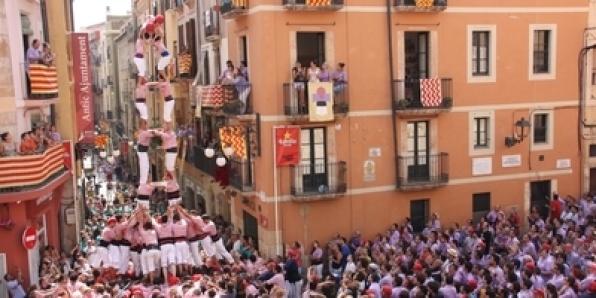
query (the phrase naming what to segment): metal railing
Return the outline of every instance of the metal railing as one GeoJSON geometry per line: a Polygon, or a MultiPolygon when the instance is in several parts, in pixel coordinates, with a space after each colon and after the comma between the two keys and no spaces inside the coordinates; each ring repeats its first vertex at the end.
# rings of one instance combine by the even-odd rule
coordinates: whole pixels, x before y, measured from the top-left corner
{"type": "Polygon", "coordinates": [[[199,146],[193,146],[192,158],[192,162],[195,167],[205,173],[213,177],[215,176],[216,171],[217,167],[216,162],[216,157],[209,158],[205,156],[205,151],[203,147],[199,146]]]}
{"type": "Polygon", "coordinates": [[[342,194],[347,191],[347,166],[345,161],[338,161],[340,162],[313,164],[303,164],[292,166],[290,170],[291,174],[291,194],[296,197],[303,197],[320,196],[342,194]]]}
{"type": "Polygon", "coordinates": [[[215,10],[212,7],[204,12],[204,31],[206,39],[210,40],[218,37],[220,33],[219,22],[219,12],[215,10]]]}
{"type": "Polygon", "coordinates": [[[329,0],[323,1],[317,0],[319,1],[311,0],[282,0],[282,5],[289,9],[298,9],[319,10],[338,9],[342,8],[344,4],[344,0],[329,0]]]}
{"type": "Polygon", "coordinates": [[[222,84],[201,86],[198,91],[198,95],[200,99],[201,105],[204,108],[221,109],[224,113],[232,115],[238,115],[251,114],[253,111],[250,97],[251,91],[251,84],[247,83],[233,83],[229,84],[222,84]]]}
{"type": "Polygon", "coordinates": [[[65,168],[64,159],[64,147],[60,144],[51,146],[41,153],[28,155],[20,155],[5,157],[0,157],[0,190],[5,189],[6,192],[20,191],[42,185],[53,179],[63,173],[65,168]]]}
{"type": "MultiPolygon", "coordinates": [[[[304,82],[294,82],[290,83],[283,83],[284,114],[288,116],[306,116],[309,114],[308,97],[308,83],[304,82]]],[[[335,84],[333,87],[333,110],[335,114],[344,114],[349,112],[349,105],[348,86],[346,82],[341,84],[335,84]]]]}
{"type": "Polygon", "coordinates": [[[410,7],[420,9],[445,9],[447,6],[447,0],[395,0],[394,5],[398,7],[403,7],[408,8],[410,7]]]}
{"type": "Polygon", "coordinates": [[[452,88],[452,79],[448,78],[441,78],[441,98],[440,102],[424,102],[423,98],[421,98],[421,84],[420,79],[393,80],[393,87],[395,91],[394,106],[396,110],[423,109],[447,109],[453,107],[452,88]]]}
{"type": "Polygon", "coordinates": [[[439,154],[428,155],[406,156],[398,156],[399,178],[398,176],[397,186],[401,188],[416,187],[433,187],[446,184],[449,180],[449,158],[448,153],[437,153],[439,154]]]}
{"type": "Polygon", "coordinates": [[[229,179],[230,185],[242,192],[248,192],[254,190],[254,165],[253,161],[245,160],[237,160],[232,158],[228,160],[230,166],[229,179]]]}
{"type": "Polygon", "coordinates": [[[234,15],[243,13],[247,11],[249,6],[248,1],[249,0],[220,0],[220,10],[223,17],[232,16],[234,15]]]}

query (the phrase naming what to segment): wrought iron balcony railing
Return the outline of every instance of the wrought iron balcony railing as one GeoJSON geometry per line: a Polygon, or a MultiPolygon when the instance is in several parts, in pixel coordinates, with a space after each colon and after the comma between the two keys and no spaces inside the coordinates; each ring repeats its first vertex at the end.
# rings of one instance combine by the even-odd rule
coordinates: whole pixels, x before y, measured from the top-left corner
{"type": "Polygon", "coordinates": [[[447,184],[449,180],[449,157],[447,153],[439,153],[431,155],[398,156],[399,178],[398,176],[397,187],[403,190],[411,190],[432,188],[441,186],[447,184]]]}
{"type": "Polygon", "coordinates": [[[318,10],[338,10],[342,8],[344,4],[344,0],[282,0],[282,4],[286,9],[295,10],[309,10],[313,11],[318,10]]]}
{"type": "Polygon", "coordinates": [[[340,162],[315,164],[302,164],[290,167],[291,175],[291,194],[295,200],[316,200],[340,196],[346,193],[347,189],[347,166],[345,161],[338,161],[340,162]]]}
{"type": "Polygon", "coordinates": [[[437,113],[448,110],[453,106],[452,89],[452,79],[448,78],[442,78],[440,79],[414,79],[396,80],[393,82],[394,94],[394,107],[398,113],[437,113]]]}
{"type": "Polygon", "coordinates": [[[252,113],[252,107],[250,98],[251,86],[249,83],[238,83],[234,84],[222,84],[201,86],[198,91],[198,96],[200,97],[201,107],[211,109],[220,110],[229,115],[243,115],[252,113]]]}
{"type": "Polygon", "coordinates": [[[447,7],[447,0],[396,0],[394,2],[396,10],[401,11],[424,12],[436,12],[445,10],[447,7]]]}
{"type": "Polygon", "coordinates": [[[238,160],[231,158],[233,159],[229,159],[230,170],[229,175],[229,181],[231,186],[242,192],[249,192],[254,190],[254,162],[247,160],[238,160]]]}
{"type": "Polygon", "coordinates": [[[248,11],[249,4],[247,0],[219,0],[221,14],[223,18],[232,18],[239,15],[244,14],[248,11]]]}
{"type": "MultiPolygon", "coordinates": [[[[306,117],[309,115],[308,92],[308,83],[304,82],[283,83],[284,113],[285,115],[293,117],[306,117]]],[[[349,112],[349,104],[348,87],[347,83],[333,84],[333,110],[335,114],[344,114],[349,112]]]]}

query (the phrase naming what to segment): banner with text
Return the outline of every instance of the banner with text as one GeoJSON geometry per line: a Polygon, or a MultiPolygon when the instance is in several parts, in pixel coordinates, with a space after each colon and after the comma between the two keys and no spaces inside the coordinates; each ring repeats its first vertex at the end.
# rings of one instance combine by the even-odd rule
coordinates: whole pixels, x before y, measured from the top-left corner
{"type": "Polygon", "coordinates": [[[281,127],[274,127],[275,133],[276,166],[282,166],[297,165],[300,161],[300,128],[297,126],[283,126],[281,127]]]}
{"type": "Polygon", "coordinates": [[[308,82],[309,118],[310,122],[320,122],[331,121],[334,119],[333,104],[333,87],[332,83],[328,82],[308,82]]]}
{"type": "Polygon", "coordinates": [[[94,119],[92,85],[92,81],[90,63],[91,58],[90,54],[88,33],[70,33],[71,52],[73,61],[72,66],[72,71],[74,79],[74,87],[76,110],[77,134],[80,142],[85,143],[92,143],[94,134],[94,119]]]}

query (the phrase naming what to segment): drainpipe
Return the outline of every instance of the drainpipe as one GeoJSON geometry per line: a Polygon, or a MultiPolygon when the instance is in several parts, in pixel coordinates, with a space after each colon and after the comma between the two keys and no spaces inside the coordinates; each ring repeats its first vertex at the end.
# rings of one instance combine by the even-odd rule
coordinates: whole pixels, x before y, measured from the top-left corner
{"type": "Polygon", "coordinates": [[[388,52],[389,66],[390,83],[389,81],[390,91],[390,104],[392,119],[392,131],[394,159],[395,173],[395,182],[397,187],[397,182],[399,178],[399,169],[397,137],[397,132],[396,113],[394,103],[395,94],[395,90],[393,85],[394,77],[394,68],[393,49],[392,26],[392,15],[391,17],[392,9],[392,0],[386,0],[386,10],[387,30],[388,52]]]}

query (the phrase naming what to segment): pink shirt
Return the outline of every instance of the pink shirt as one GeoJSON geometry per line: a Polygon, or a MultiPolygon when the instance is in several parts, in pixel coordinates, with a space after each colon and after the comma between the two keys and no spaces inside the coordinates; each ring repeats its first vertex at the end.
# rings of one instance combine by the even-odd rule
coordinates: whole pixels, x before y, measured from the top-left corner
{"type": "Polygon", "coordinates": [[[168,180],[166,183],[166,192],[174,192],[179,190],[179,186],[176,181],[172,179],[173,180],[168,180]]]}
{"type": "Polygon", "coordinates": [[[139,145],[148,146],[150,145],[151,138],[153,137],[153,133],[149,130],[139,130],[138,139],[138,143],[139,145]]]}
{"type": "Polygon", "coordinates": [[[204,234],[203,227],[205,224],[202,219],[198,216],[197,216],[190,218],[192,219],[191,221],[188,225],[188,237],[190,238],[200,234],[204,234]]]}
{"type": "Polygon", "coordinates": [[[172,238],[174,235],[173,230],[173,226],[171,222],[169,221],[165,223],[162,223],[156,226],[157,236],[158,234],[159,239],[170,238],[172,238]]]}
{"type": "Polygon", "coordinates": [[[142,184],[138,187],[137,194],[140,195],[145,195],[150,196],[153,192],[154,188],[152,185],[148,184],[142,184]]]}
{"type": "Polygon", "coordinates": [[[130,229],[130,228],[127,230],[130,234],[130,239],[132,246],[136,246],[141,245],[143,244],[143,240],[138,229],[130,229]]]}
{"type": "Polygon", "coordinates": [[[148,245],[156,245],[158,244],[158,240],[156,231],[151,229],[152,230],[146,230],[139,226],[139,230],[140,238],[143,244],[148,245]]]}
{"type": "Polygon", "coordinates": [[[210,236],[214,236],[217,235],[217,230],[215,225],[212,221],[208,223],[203,227],[203,231],[206,233],[209,233],[210,236]]]}
{"type": "Polygon", "coordinates": [[[124,222],[120,223],[117,223],[113,230],[116,238],[118,240],[122,239],[124,231],[126,230],[127,226],[128,225],[124,222]]]}
{"type": "Polygon", "coordinates": [[[146,98],[146,94],[147,86],[145,85],[144,85],[137,87],[135,90],[135,98],[140,99],[144,99],[146,98]]]}
{"type": "Polygon", "coordinates": [[[161,137],[163,143],[162,145],[165,149],[176,148],[177,146],[177,137],[174,131],[170,130],[169,131],[165,131],[161,132],[160,131],[156,132],[157,135],[161,137]]]}
{"type": "Polygon", "coordinates": [[[172,224],[172,228],[174,237],[178,238],[179,237],[186,237],[187,235],[188,229],[188,225],[185,220],[181,219],[181,220],[172,224]]]}
{"type": "Polygon", "coordinates": [[[159,86],[162,96],[166,97],[167,96],[171,96],[171,86],[169,82],[164,82],[166,83],[160,83],[159,86]]]}
{"type": "Polygon", "coordinates": [[[109,227],[105,227],[102,232],[101,236],[102,240],[107,241],[111,241],[115,239],[116,237],[116,235],[113,229],[109,227]]]}
{"type": "Polygon", "coordinates": [[[144,51],[145,45],[143,40],[139,38],[139,40],[138,38],[135,45],[136,53],[137,54],[144,54],[144,51]]]}

